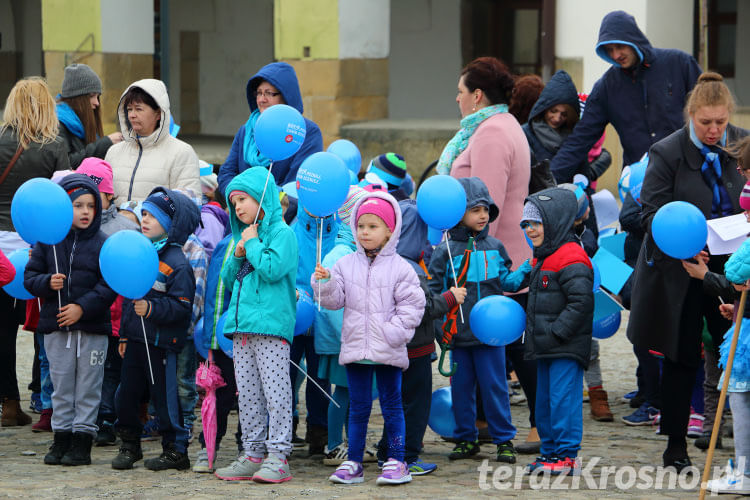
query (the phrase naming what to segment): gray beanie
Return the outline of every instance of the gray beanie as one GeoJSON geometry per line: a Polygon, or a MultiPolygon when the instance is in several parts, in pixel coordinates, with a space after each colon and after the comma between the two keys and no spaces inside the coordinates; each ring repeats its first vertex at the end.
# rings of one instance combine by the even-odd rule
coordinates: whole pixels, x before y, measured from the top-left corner
{"type": "Polygon", "coordinates": [[[102,94],[102,82],[98,75],[87,65],[78,63],[74,63],[65,68],[61,95],[64,99],[92,93],[102,94]]]}

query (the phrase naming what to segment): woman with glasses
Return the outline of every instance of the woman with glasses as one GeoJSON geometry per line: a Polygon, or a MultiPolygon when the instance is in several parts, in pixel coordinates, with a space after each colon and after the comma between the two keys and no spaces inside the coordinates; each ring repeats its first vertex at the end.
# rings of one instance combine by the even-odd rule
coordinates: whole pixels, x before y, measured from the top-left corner
{"type": "Polygon", "coordinates": [[[731,322],[721,317],[717,296],[706,292],[711,286],[710,280],[702,281],[706,269],[723,275],[727,255],[710,255],[703,250],[695,259],[697,265],[669,257],[656,246],[651,231],[652,219],[661,206],[673,201],[685,201],[697,206],[708,220],[742,213],[738,200],[746,179],[737,170],[737,161],[723,149],[746,135],[748,131],[730,124],[730,118],[734,109],[734,99],[720,74],[704,73],[699,78],[687,101],[685,111],[687,122],[685,126],[652,146],[649,155],[649,162],[641,191],[641,224],[646,232],[634,271],[631,309],[627,335],[636,348],[660,352],[664,355],[661,379],[661,434],[668,437],[667,447],[663,455],[663,466],[676,466],[679,471],[691,465],[687,450],[686,437],[691,406],[691,398],[701,357],[701,348],[704,319],[713,341],[714,349],[705,349],[706,397],[704,432],[710,433],[715,406],[711,409],[709,391],[716,391],[720,372],[717,368],[718,348],[731,322]],[[704,268],[702,275],[697,273],[697,268],[704,268]]]}
{"type": "MultiPolygon", "coordinates": [[[[236,134],[230,151],[218,174],[219,192],[223,194],[228,184],[234,177],[248,168],[255,166],[270,167],[271,160],[263,156],[258,149],[254,137],[255,124],[262,113],[272,106],[285,103],[303,113],[303,102],[296,73],[292,66],[283,62],[275,62],[262,67],[247,83],[246,91],[250,114],[249,118],[236,134]]],[[[313,121],[305,118],[306,132],[304,143],[296,154],[287,159],[273,163],[272,172],[277,185],[281,186],[296,179],[297,170],[302,162],[313,153],[322,151],[323,145],[321,130],[313,121]]]]}

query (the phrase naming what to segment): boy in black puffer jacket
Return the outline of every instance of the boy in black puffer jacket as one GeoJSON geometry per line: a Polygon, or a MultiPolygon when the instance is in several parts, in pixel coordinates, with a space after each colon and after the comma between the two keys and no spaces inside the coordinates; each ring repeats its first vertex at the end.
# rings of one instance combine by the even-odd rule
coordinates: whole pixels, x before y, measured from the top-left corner
{"type": "Polygon", "coordinates": [[[120,336],[120,353],[123,357],[121,381],[116,397],[117,422],[116,427],[122,439],[121,451],[112,461],[113,469],[132,469],[134,463],[142,458],[140,440],[142,425],[139,416],[139,407],[144,393],[148,390],[159,420],[163,451],[160,457],[146,460],[144,464],[149,470],[186,469],[191,466],[187,455],[188,433],[184,426],[178,397],[177,378],[177,356],[183,346],[190,323],[195,292],[195,275],[181,248],[200,223],[200,213],[197,206],[186,195],[158,186],[143,203],[141,227],[142,233],[152,241],[159,257],[159,272],[152,288],[143,299],[123,302],[120,336]],[[154,381],[153,385],[149,373],[149,355],[154,381]],[[148,344],[144,344],[143,324],[145,329],[148,344]]]}
{"type": "Polygon", "coordinates": [[[588,365],[590,357],[594,303],[592,264],[574,235],[574,223],[578,207],[575,193],[563,188],[551,188],[534,194],[526,199],[521,225],[534,246],[534,257],[529,282],[526,334],[527,356],[537,360],[536,422],[541,441],[541,456],[528,467],[530,471],[543,468],[553,474],[575,474],[579,466],[576,460],[582,437],[582,393],[583,371],[588,365]]]}
{"type": "Polygon", "coordinates": [[[99,268],[99,254],[106,237],[100,230],[102,207],[97,185],[88,176],[81,174],[70,174],[59,183],[70,196],[73,206],[73,220],[71,230],[63,241],[53,247],[40,243],[36,244],[24,274],[24,286],[34,295],[44,299],[36,332],[44,335],[44,344],[50,366],[50,373],[54,389],[52,400],[54,410],[51,422],[55,441],[44,459],[45,464],[86,465],[91,464],[90,453],[92,441],[98,430],[96,422],[108,343],[111,328],[109,308],[117,296],[104,281],[99,268]]]}

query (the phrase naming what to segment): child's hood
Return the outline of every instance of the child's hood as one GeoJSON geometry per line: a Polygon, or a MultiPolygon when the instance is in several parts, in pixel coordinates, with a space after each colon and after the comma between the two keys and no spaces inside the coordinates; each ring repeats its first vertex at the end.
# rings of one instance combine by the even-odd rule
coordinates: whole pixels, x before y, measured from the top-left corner
{"type": "Polygon", "coordinates": [[[246,93],[247,99],[251,113],[258,109],[257,103],[254,93],[262,81],[267,81],[281,92],[283,98],[285,103],[294,108],[302,114],[304,109],[302,98],[297,77],[294,69],[290,64],[283,62],[276,62],[268,64],[262,68],[253,76],[249,80],[246,87],[246,93]]]}
{"type": "Polygon", "coordinates": [[[129,90],[134,87],[138,87],[152,97],[160,109],[160,121],[156,131],[147,138],[140,138],[142,144],[154,142],[154,144],[166,139],[169,135],[169,125],[171,121],[170,107],[170,103],[166,86],[161,80],[151,79],[143,79],[133,83],[122,93],[117,111],[120,129],[124,137],[124,141],[136,140],[136,134],[132,130],[127,119],[127,113],[124,104],[123,99],[129,90]]]}
{"type": "Polygon", "coordinates": [[[529,115],[528,122],[531,123],[534,119],[538,118],[548,109],[558,104],[567,104],[571,106],[576,114],[580,114],[580,103],[577,90],[574,83],[568,73],[563,70],[558,70],[551,78],[542,91],[538,99],[532,108],[529,115]]]}
{"type": "Polygon", "coordinates": [[[389,202],[393,208],[396,218],[396,222],[394,230],[389,240],[380,251],[379,254],[385,256],[395,254],[398,245],[402,224],[402,217],[401,210],[398,203],[394,197],[388,193],[381,191],[374,191],[364,196],[358,200],[353,209],[350,221],[350,226],[352,233],[355,237],[357,252],[364,253],[364,249],[356,238],[357,230],[357,219],[356,215],[359,211],[359,207],[366,201],[373,198],[380,198],[389,202]]]}
{"type": "Polygon", "coordinates": [[[533,249],[534,257],[541,259],[545,258],[553,253],[564,244],[571,241],[575,241],[574,226],[575,217],[577,210],[577,202],[575,194],[567,189],[555,187],[543,190],[526,198],[525,202],[530,202],[537,206],[541,214],[544,228],[544,239],[541,245],[533,249]]]}
{"type": "Polygon", "coordinates": [[[102,210],[101,197],[97,186],[91,178],[84,174],[74,173],[66,176],[60,182],[60,186],[68,193],[77,188],[82,188],[93,195],[95,203],[95,213],[92,221],[88,228],[81,230],[78,234],[80,238],[87,239],[93,237],[99,230],[101,226],[102,210]]]}
{"type": "Polygon", "coordinates": [[[488,207],[489,211],[489,223],[493,222],[499,215],[499,209],[490,195],[486,184],[478,177],[467,177],[457,179],[466,192],[466,212],[478,205],[484,205],[488,207]]]}
{"type": "Polygon", "coordinates": [[[229,194],[236,190],[247,193],[258,202],[263,198],[261,207],[265,213],[263,219],[258,220],[258,232],[261,240],[267,230],[272,226],[283,222],[282,209],[279,199],[278,189],[272,177],[267,184],[265,196],[262,195],[269,170],[263,167],[252,167],[235,176],[226,188],[226,198],[229,203],[229,217],[230,225],[235,241],[241,240],[241,233],[248,225],[238,219],[233,205],[229,200],[229,194]]]}
{"type": "Polygon", "coordinates": [[[159,186],[152,190],[149,196],[158,192],[163,192],[175,202],[176,210],[170,229],[167,234],[167,244],[177,244],[182,247],[192,233],[194,233],[200,223],[200,211],[195,203],[189,198],[182,193],[159,186]]]}
{"type": "Polygon", "coordinates": [[[405,208],[402,212],[402,225],[401,232],[397,248],[397,253],[407,259],[414,262],[418,262],[426,246],[427,240],[427,226],[418,214],[415,200],[409,199],[399,201],[399,206],[405,208]]]}

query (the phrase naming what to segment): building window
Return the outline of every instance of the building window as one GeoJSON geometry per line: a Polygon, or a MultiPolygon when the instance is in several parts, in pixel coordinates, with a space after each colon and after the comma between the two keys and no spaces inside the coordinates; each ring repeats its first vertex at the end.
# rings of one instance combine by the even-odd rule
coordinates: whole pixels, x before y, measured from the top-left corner
{"type": "Polygon", "coordinates": [[[726,78],[733,78],[735,74],[736,46],[737,12],[737,0],[695,0],[696,50],[699,46],[700,26],[700,9],[702,1],[706,1],[707,13],[707,45],[708,67],[703,69],[717,72],[726,78]]]}

